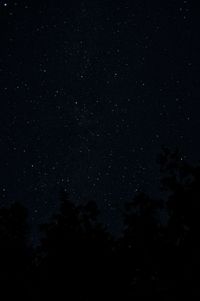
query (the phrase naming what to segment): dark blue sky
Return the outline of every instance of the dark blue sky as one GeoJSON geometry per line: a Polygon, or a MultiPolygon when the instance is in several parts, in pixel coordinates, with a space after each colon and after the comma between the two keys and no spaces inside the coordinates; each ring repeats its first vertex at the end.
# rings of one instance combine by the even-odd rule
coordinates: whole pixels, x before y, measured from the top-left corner
{"type": "Polygon", "coordinates": [[[84,198],[97,200],[107,224],[115,228],[118,222],[119,208],[140,189],[155,193],[159,176],[159,168],[156,164],[156,158],[163,145],[172,148],[179,147],[185,157],[195,161],[199,159],[199,111],[200,107],[199,62],[200,45],[199,40],[199,8],[191,1],[92,1],[0,1],[0,98],[1,102],[0,117],[0,151],[0,182],[1,204],[7,204],[14,200],[19,200],[29,208],[31,223],[36,224],[47,219],[58,206],[58,193],[62,186],[70,191],[72,198],[80,200],[84,198]]]}

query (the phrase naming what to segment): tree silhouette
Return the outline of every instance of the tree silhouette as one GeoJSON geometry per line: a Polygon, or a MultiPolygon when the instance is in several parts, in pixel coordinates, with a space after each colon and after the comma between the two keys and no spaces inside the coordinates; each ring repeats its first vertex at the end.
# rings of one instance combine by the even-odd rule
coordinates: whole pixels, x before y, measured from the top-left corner
{"type": "Polygon", "coordinates": [[[17,297],[24,299],[30,298],[31,301],[31,295],[29,294],[30,288],[30,283],[27,276],[30,276],[31,260],[31,249],[28,245],[27,234],[28,236],[27,214],[25,208],[20,205],[21,204],[13,203],[10,208],[1,208],[0,211],[0,281],[1,293],[3,297],[5,294],[4,300],[10,300],[17,297]]]}
{"type": "Polygon", "coordinates": [[[112,243],[112,239],[109,233],[98,223],[97,219],[98,211],[95,203],[89,202],[85,205],[76,205],[70,201],[67,194],[62,193],[61,198],[61,210],[59,214],[55,215],[52,222],[41,227],[45,235],[42,241],[40,251],[44,255],[39,268],[39,277],[45,280],[45,288],[43,280],[42,287],[44,296],[49,293],[57,298],[62,295],[71,296],[76,300],[85,300],[97,298],[101,295],[102,289],[102,285],[106,286],[106,280],[108,277],[108,273],[106,274],[104,268],[109,265],[111,261],[112,243]]]}
{"type": "Polygon", "coordinates": [[[200,207],[200,166],[195,167],[187,163],[178,151],[172,152],[164,148],[158,159],[161,172],[161,185],[166,194],[166,200],[156,200],[141,192],[136,195],[125,207],[125,211],[123,212],[124,226],[122,235],[115,240],[108,230],[99,222],[99,211],[96,203],[92,201],[77,203],[71,201],[68,194],[62,190],[60,197],[61,204],[59,213],[54,214],[50,222],[40,226],[42,237],[39,246],[34,250],[29,244],[28,237],[29,233],[26,210],[19,204],[13,204],[8,208],[0,208],[0,295],[6,294],[3,300],[11,300],[17,296],[22,300],[40,300],[57,299],[82,300],[87,301],[92,300],[113,299],[132,300],[136,297],[160,297],[167,300],[171,297],[200,296],[199,282],[200,260],[200,249],[199,245],[200,223],[199,215],[200,207]],[[162,223],[160,212],[163,210],[168,218],[166,223],[162,223]]]}
{"type": "Polygon", "coordinates": [[[199,218],[200,206],[200,166],[193,167],[185,161],[178,151],[172,153],[167,150],[165,150],[160,157],[162,170],[165,175],[162,180],[163,188],[169,191],[170,193],[167,204],[169,215],[169,221],[166,233],[166,241],[171,255],[168,261],[168,269],[171,268],[170,278],[173,285],[174,293],[180,293],[197,296],[200,296],[199,287],[199,271],[200,263],[199,258],[200,250],[199,246],[200,224],[199,218]]]}
{"type": "Polygon", "coordinates": [[[160,247],[161,227],[156,216],[156,212],[161,206],[157,200],[153,200],[143,193],[139,193],[133,200],[133,201],[126,206],[126,212],[124,217],[125,221],[125,227],[123,236],[120,243],[121,245],[121,258],[125,258],[124,272],[126,275],[126,291],[129,296],[147,296],[152,295],[155,291],[158,279],[157,279],[159,271],[159,266],[158,262],[160,247]]]}
{"type": "Polygon", "coordinates": [[[128,296],[160,296],[164,297],[177,296],[199,296],[199,279],[198,275],[199,267],[199,209],[200,166],[194,167],[185,162],[179,151],[171,152],[166,149],[160,154],[159,161],[162,174],[161,181],[162,189],[167,191],[168,195],[167,202],[152,200],[143,193],[138,194],[130,204],[128,204],[124,219],[125,221],[125,227],[124,234],[120,242],[121,248],[121,252],[120,259],[124,258],[124,273],[127,275],[125,280],[127,287],[128,296]],[[168,216],[168,224],[162,225],[156,217],[157,213],[162,207],[166,208],[168,216]]]}

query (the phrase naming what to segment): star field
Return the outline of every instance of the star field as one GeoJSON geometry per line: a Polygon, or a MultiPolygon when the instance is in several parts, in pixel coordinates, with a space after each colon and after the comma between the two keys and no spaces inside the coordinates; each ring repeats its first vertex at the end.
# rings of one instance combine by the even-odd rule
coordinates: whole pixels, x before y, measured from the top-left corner
{"type": "Polygon", "coordinates": [[[1,169],[0,178],[1,203],[6,204],[13,200],[19,200],[28,207],[32,224],[36,225],[49,217],[59,207],[58,194],[61,188],[67,189],[75,200],[88,199],[96,199],[108,226],[116,228],[119,222],[119,212],[124,203],[132,198],[140,188],[156,194],[160,168],[156,164],[156,158],[163,145],[170,148],[179,147],[185,157],[198,161],[200,146],[198,135],[199,121],[199,23],[199,9],[190,1],[149,2],[145,1],[52,1],[9,1],[0,3],[0,35],[1,39],[0,58],[0,97],[1,101],[0,120],[1,169]]]}

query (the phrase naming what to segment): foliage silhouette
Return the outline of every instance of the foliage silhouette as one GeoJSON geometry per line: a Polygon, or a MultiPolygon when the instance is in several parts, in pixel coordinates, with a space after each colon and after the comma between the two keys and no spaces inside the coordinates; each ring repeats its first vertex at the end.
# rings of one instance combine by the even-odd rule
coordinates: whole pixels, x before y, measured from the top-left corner
{"type": "Polygon", "coordinates": [[[29,245],[28,236],[29,235],[26,210],[20,204],[14,204],[9,208],[0,208],[0,282],[1,294],[6,293],[7,301],[20,296],[20,300],[44,300],[48,299],[89,300],[115,299],[132,300],[136,297],[161,297],[165,300],[171,297],[200,296],[199,284],[200,258],[199,236],[200,224],[199,214],[200,208],[200,166],[195,167],[185,162],[178,151],[171,152],[165,148],[158,159],[162,175],[161,180],[162,189],[166,192],[167,200],[156,200],[141,192],[136,195],[131,202],[126,205],[123,214],[124,226],[122,235],[115,240],[107,229],[98,221],[99,211],[95,202],[90,201],[86,203],[76,204],[70,200],[69,195],[62,190],[60,197],[61,201],[60,212],[54,215],[49,223],[39,226],[43,235],[39,246],[33,250],[29,245]],[[168,217],[167,223],[163,223],[158,214],[163,210],[168,217]]]}
{"type": "MultiPolygon", "coordinates": [[[[62,201],[60,214],[54,216],[53,222],[42,226],[42,231],[45,232],[45,237],[42,241],[39,253],[43,252],[43,257],[38,268],[39,275],[42,279],[46,279],[46,287],[44,292],[43,290],[44,298],[48,293],[52,296],[58,297],[58,291],[60,298],[63,294],[72,295],[75,300],[89,299],[96,298],[95,291],[101,293],[100,286],[105,283],[108,276],[105,272],[104,267],[110,265],[112,257],[112,251],[113,241],[110,234],[96,221],[98,211],[95,203],[90,202],[85,205],[77,206],[71,202],[66,194],[62,192],[62,201]],[[65,275],[60,277],[58,282],[58,275],[65,275]],[[59,286],[54,286],[56,282],[59,286]]],[[[44,289],[44,285],[42,285],[41,290],[44,289]]]]}
{"type": "Polygon", "coordinates": [[[10,208],[1,208],[0,211],[0,289],[1,295],[2,300],[11,300],[17,296],[23,299],[28,298],[32,300],[29,292],[31,289],[31,280],[30,282],[32,259],[32,251],[28,243],[28,233],[27,214],[25,208],[16,203],[12,204],[10,208]]]}

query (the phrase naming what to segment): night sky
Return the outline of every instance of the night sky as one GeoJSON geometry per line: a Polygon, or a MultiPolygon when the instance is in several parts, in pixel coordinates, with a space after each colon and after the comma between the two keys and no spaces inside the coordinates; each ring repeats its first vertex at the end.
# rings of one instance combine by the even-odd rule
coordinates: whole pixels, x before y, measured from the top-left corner
{"type": "Polygon", "coordinates": [[[106,223],[111,229],[116,229],[120,223],[119,212],[124,203],[132,199],[137,191],[143,190],[156,195],[159,176],[159,166],[155,163],[162,146],[172,148],[179,147],[185,157],[196,162],[199,158],[200,144],[199,140],[200,78],[199,74],[200,52],[199,32],[200,24],[200,9],[191,1],[138,1],[107,1],[103,0],[77,1],[30,1],[0,1],[0,163],[0,192],[2,205],[9,204],[13,201],[20,201],[29,209],[29,220],[34,226],[47,220],[59,207],[59,192],[61,188],[69,191],[72,199],[80,201],[84,199],[96,200],[106,223]]]}

